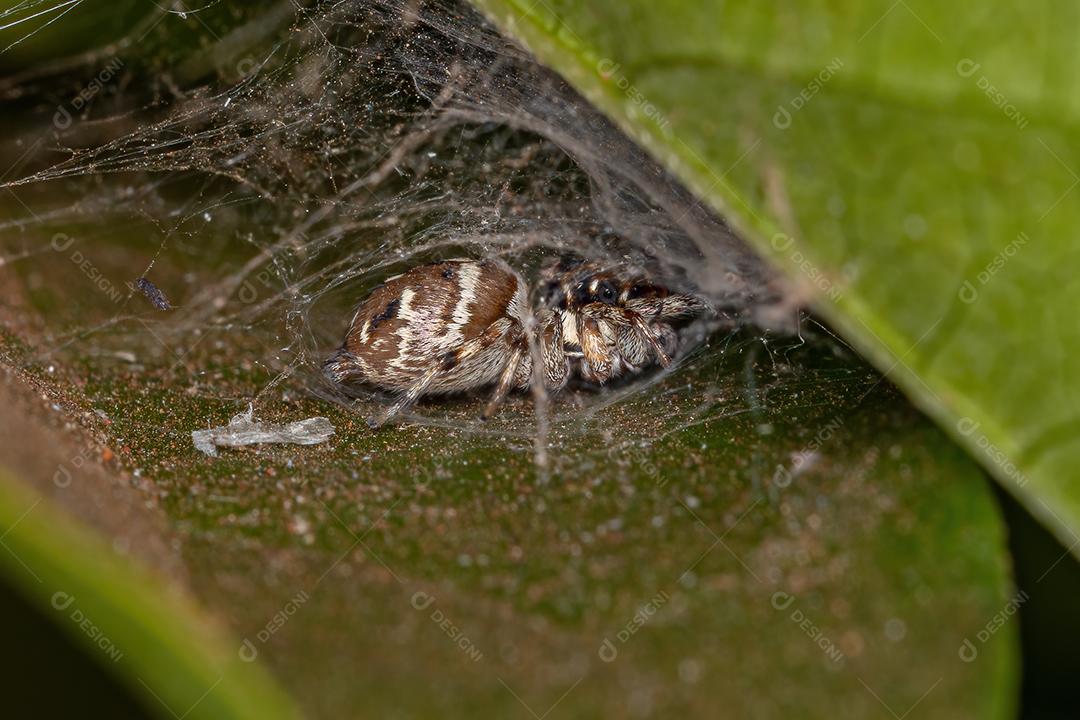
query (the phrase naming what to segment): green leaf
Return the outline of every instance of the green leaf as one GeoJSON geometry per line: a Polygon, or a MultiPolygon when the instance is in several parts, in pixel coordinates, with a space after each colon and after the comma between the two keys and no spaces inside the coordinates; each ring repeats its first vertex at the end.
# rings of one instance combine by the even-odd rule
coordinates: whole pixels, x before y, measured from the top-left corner
{"type": "MultiPolygon", "coordinates": [[[[170,316],[135,327],[115,348],[94,331],[117,312],[107,293],[94,291],[77,265],[48,254],[15,264],[24,285],[9,295],[23,324],[26,345],[4,336],[0,356],[117,455],[105,492],[50,486],[51,469],[71,461],[47,442],[32,452],[49,472],[24,478],[57,497],[75,518],[111,520],[96,525],[107,543],[121,523],[125,540],[175,548],[185,584],[211,621],[163,604],[131,607],[114,600],[142,595],[111,574],[95,572],[98,543],[60,533],[50,544],[39,527],[17,521],[29,501],[8,503],[0,522],[26,564],[89,573],[77,592],[120,645],[164,634],[174,643],[204,638],[199,626],[223,622],[237,639],[214,659],[256,655],[310,717],[531,717],[714,716],[718,707],[734,717],[896,716],[1005,718],[1014,715],[1019,677],[1016,622],[993,623],[1013,601],[1002,520],[980,468],[859,359],[807,331],[805,344],[747,335],[716,338],[668,374],[602,393],[566,392],[554,406],[546,476],[534,464],[535,419],[529,396],[516,396],[491,423],[479,423],[476,397],[422,404],[417,413],[428,421],[371,432],[363,421],[374,405],[345,409],[322,402],[288,382],[268,384],[284,339],[260,326],[289,321],[270,313],[255,326],[210,323],[193,329],[170,316]],[[283,422],[325,414],[337,431],[323,446],[251,446],[207,458],[192,447],[191,430],[224,423],[253,397],[260,420],[283,422]],[[102,498],[142,508],[157,521],[126,525],[120,511],[101,513],[102,498]],[[32,365],[66,328],[84,336],[40,369],[32,365]]],[[[203,288],[231,273],[238,229],[267,232],[266,214],[240,203],[234,225],[211,225],[166,250],[154,233],[116,223],[82,233],[107,278],[137,278],[151,260],[161,287],[203,288]]],[[[178,651],[161,650],[151,687],[179,709],[192,688],[217,677],[178,651]]],[[[228,717],[219,689],[243,715],[260,716],[279,694],[243,680],[220,685],[198,707],[228,717]]],[[[92,178],[118,197],[140,179],[123,175],[92,178]]],[[[161,195],[163,217],[191,215],[187,200],[161,195]]],[[[380,239],[348,237],[350,251],[374,251],[380,239]]],[[[0,569],[16,580],[26,569],[9,558],[0,569]]],[[[461,162],[488,183],[486,163],[461,162]]],[[[84,192],[59,181],[43,192],[84,192]]],[[[69,226],[58,218],[41,239],[69,226]]],[[[25,122],[40,120],[35,102],[25,122]]]]}
{"type": "Polygon", "coordinates": [[[0,469],[0,568],[7,578],[111,672],[128,684],[133,693],[143,698],[145,706],[163,718],[296,718],[299,713],[259,666],[244,660],[219,626],[175,589],[143,570],[120,559],[92,531],[56,508],[54,503],[0,469]]]}
{"type": "Polygon", "coordinates": [[[1080,291],[1074,279],[1080,248],[1074,240],[1080,219],[1072,62],[1075,11],[1046,5],[875,1],[784,5],[713,2],[476,0],[498,23],[579,88],[790,274],[798,288],[814,294],[818,309],[977,458],[1070,548],[1080,547],[1080,484],[1074,482],[1080,451],[1076,409],[1080,404],[1075,358],[1080,349],[1080,325],[1072,321],[1080,291]]]}
{"type": "MultiPolygon", "coordinates": [[[[224,421],[238,409],[234,404],[180,391],[189,378],[185,369],[147,369],[133,379],[106,364],[89,372],[85,399],[64,401],[97,409],[111,420],[108,435],[130,446],[125,462],[147,479],[179,541],[194,594],[266,662],[309,715],[519,716],[542,715],[557,704],[560,717],[620,716],[648,707],[658,716],[707,716],[720,705],[736,716],[830,718],[839,705],[865,718],[919,707],[919,717],[1010,718],[1016,702],[1018,645],[1015,622],[979,636],[1011,596],[1003,526],[992,494],[978,467],[872,370],[820,340],[789,348],[738,335],[705,348],[663,381],[595,404],[595,396],[564,397],[552,424],[551,479],[537,478],[533,455],[531,401],[516,396],[498,417],[481,427],[475,402],[428,403],[419,410],[437,425],[402,425],[373,434],[362,420],[375,406],[345,410],[307,397],[262,411],[271,422],[325,413],[338,430],[329,443],[315,446],[262,446],[205,457],[191,446],[190,429],[224,421]]],[[[215,391],[225,397],[249,397],[260,388],[258,375],[214,370],[237,367],[236,357],[196,354],[190,361],[215,374],[215,391]]],[[[77,562],[78,544],[53,549],[77,562]]]]}

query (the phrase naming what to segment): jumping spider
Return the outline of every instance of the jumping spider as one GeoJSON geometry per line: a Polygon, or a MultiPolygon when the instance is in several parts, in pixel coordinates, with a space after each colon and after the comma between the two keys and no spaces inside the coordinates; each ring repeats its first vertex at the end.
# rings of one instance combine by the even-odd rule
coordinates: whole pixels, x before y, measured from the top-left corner
{"type": "MultiPolygon", "coordinates": [[[[359,382],[401,394],[395,403],[368,424],[377,427],[412,405],[421,396],[474,390],[495,383],[494,393],[482,414],[485,419],[494,414],[510,389],[528,390],[533,384],[533,361],[529,346],[526,286],[516,273],[499,261],[456,259],[418,266],[379,285],[357,308],[340,349],[323,364],[327,377],[338,385],[359,382]]],[[[674,293],[640,275],[605,269],[593,263],[566,258],[542,268],[536,322],[544,389],[552,393],[561,390],[573,375],[596,385],[640,371],[655,363],[667,368],[678,347],[678,336],[672,324],[692,319],[708,310],[705,301],[693,295],[674,293]]]]}

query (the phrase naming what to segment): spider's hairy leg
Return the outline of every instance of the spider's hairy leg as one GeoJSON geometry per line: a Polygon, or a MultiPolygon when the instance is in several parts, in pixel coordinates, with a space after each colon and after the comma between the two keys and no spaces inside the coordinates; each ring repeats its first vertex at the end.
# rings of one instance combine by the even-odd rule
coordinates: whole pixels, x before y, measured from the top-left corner
{"type": "Polygon", "coordinates": [[[353,377],[358,374],[358,363],[356,358],[343,346],[323,363],[322,369],[325,377],[336,385],[342,385],[346,383],[353,377]]]}
{"type": "Polygon", "coordinates": [[[582,376],[585,380],[599,384],[603,384],[611,378],[614,370],[612,354],[616,331],[607,321],[582,314],[578,321],[578,333],[583,356],[581,371],[582,376]]]}
{"type": "MultiPolygon", "coordinates": [[[[569,373],[569,364],[562,344],[562,321],[561,314],[546,309],[540,314],[539,349],[543,367],[543,385],[540,391],[557,391],[566,385],[569,373]]],[[[515,332],[510,333],[512,345],[507,363],[502,372],[494,394],[481,416],[485,420],[493,416],[511,388],[526,389],[532,386],[532,376],[533,360],[530,352],[528,334],[515,322],[515,332]]]]}
{"type": "Polygon", "coordinates": [[[404,392],[395,403],[376,416],[369,417],[366,422],[370,428],[377,429],[397,415],[413,405],[426,391],[442,369],[439,364],[432,364],[421,376],[421,377],[404,392]]]}
{"type": "Polygon", "coordinates": [[[541,317],[540,330],[540,349],[542,358],[544,362],[544,379],[545,389],[557,391],[563,388],[568,380],[569,372],[569,363],[563,344],[563,320],[561,312],[546,311],[541,317]]]}
{"type": "MultiPolygon", "coordinates": [[[[561,390],[565,385],[569,377],[570,371],[569,361],[563,346],[563,335],[562,314],[557,311],[545,310],[538,314],[540,328],[537,339],[542,371],[542,389],[554,392],[561,390]]],[[[528,338],[523,336],[521,340],[524,354],[514,381],[514,388],[521,390],[526,390],[533,386],[533,358],[529,348],[528,338]]]]}
{"type": "Polygon", "coordinates": [[[631,299],[626,304],[627,309],[653,320],[675,321],[692,319],[714,311],[710,305],[703,299],[694,295],[686,294],[673,294],[665,297],[648,297],[631,299]]]}
{"type": "Polygon", "coordinates": [[[481,420],[487,420],[495,414],[511,388],[519,371],[525,351],[520,342],[514,345],[496,386],[494,393],[485,408],[481,416],[481,420]]]}

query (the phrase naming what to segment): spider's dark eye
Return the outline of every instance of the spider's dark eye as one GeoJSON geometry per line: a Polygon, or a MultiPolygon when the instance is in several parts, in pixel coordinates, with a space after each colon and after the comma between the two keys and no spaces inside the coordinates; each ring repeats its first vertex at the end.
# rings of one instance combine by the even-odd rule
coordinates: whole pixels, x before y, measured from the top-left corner
{"type": "Polygon", "coordinates": [[[606,304],[614,304],[618,294],[616,288],[611,282],[604,280],[598,284],[595,294],[597,299],[606,304]]]}
{"type": "Polygon", "coordinates": [[[653,298],[662,298],[668,295],[667,289],[663,287],[644,281],[633,284],[628,293],[628,299],[653,298]]]}

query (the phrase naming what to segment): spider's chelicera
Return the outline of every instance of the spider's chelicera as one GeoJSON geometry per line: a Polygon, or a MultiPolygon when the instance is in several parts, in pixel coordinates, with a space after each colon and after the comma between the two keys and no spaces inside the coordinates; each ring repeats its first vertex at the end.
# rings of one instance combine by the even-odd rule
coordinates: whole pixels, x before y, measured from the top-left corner
{"type": "MultiPolygon", "coordinates": [[[[529,390],[533,383],[533,358],[530,352],[526,286],[516,273],[500,262],[456,259],[419,266],[383,282],[359,305],[340,348],[323,366],[328,379],[339,385],[362,383],[401,394],[394,404],[368,422],[375,428],[401,412],[423,395],[469,391],[494,384],[494,393],[482,416],[491,417],[511,389],[529,390]]],[[[680,342],[674,326],[704,313],[708,305],[695,295],[674,293],[643,276],[609,270],[589,262],[565,258],[542,269],[535,316],[544,390],[554,392],[562,389],[573,375],[595,385],[657,365],[668,366],[680,342]]]]}

